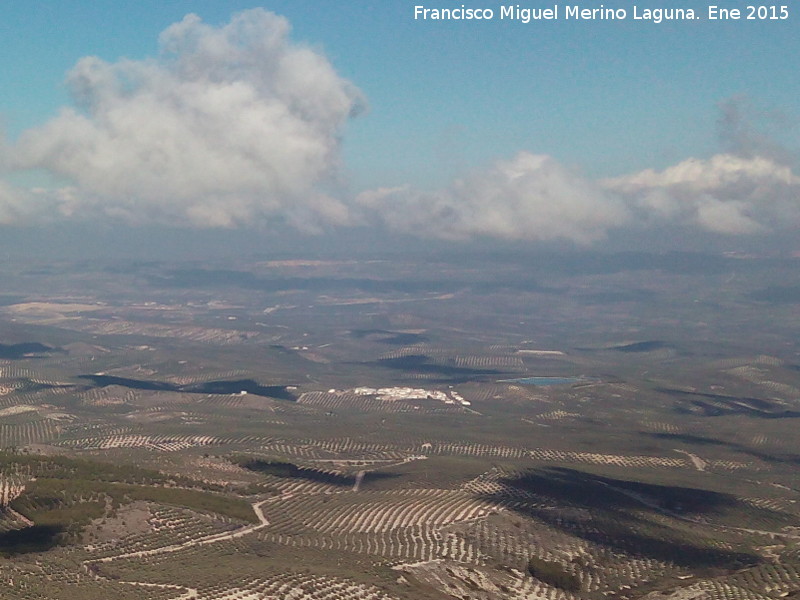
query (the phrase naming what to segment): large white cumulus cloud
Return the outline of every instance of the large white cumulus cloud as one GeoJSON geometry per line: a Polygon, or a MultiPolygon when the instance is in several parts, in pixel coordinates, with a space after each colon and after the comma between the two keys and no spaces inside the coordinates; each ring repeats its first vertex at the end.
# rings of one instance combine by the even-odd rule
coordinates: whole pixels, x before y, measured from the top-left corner
{"type": "Polygon", "coordinates": [[[392,229],[408,233],[451,239],[479,237],[545,241],[566,239],[581,244],[597,241],[605,237],[609,228],[628,223],[629,212],[621,201],[588,180],[570,171],[551,157],[522,152],[510,160],[496,162],[491,168],[455,182],[448,188],[435,192],[419,192],[407,187],[363,192],[356,200],[366,215],[392,229]]]}
{"type": "Polygon", "coordinates": [[[344,124],[360,105],[359,91],[336,73],[327,59],[310,48],[290,42],[288,21],[260,8],[235,15],[230,23],[218,28],[205,24],[193,14],[161,33],[161,53],[157,59],[108,62],[90,56],[79,61],[67,79],[78,109],[65,109],[51,121],[22,135],[15,149],[17,167],[47,169],[71,181],[74,191],[62,191],[60,208],[65,214],[102,213],[137,222],[185,222],[198,226],[231,226],[279,218],[306,229],[346,222],[348,214],[344,204],[320,191],[336,177],[339,158],[339,139],[344,124]]]}

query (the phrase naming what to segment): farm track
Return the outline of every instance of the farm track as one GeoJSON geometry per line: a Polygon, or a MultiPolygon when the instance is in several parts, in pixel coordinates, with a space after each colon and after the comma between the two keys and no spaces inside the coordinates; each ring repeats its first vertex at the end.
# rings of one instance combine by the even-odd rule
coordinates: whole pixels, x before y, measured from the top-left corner
{"type": "Polygon", "coordinates": [[[707,466],[707,462],[695,454],[679,449],[675,449],[674,451],[688,456],[697,470],[703,472],[705,471],[707,466]]]}
{"type": "Polygon", "coordinates": [[[10,507],[6,507],[5,510],[8,514],[12,516],[19,521],[30,527],[34,526],[35,524],[34,522],[18,512],[10,507]]]}
{"type": "Polygon", "coordinates": [[[358,492],[358,491],[363,480],[366,472],[362,470],[357,473],[354,485],[352,489],[353,492],[358,492]]]}
{"type": "Polygon", "coordinates": [[[215,534],[181,543],[154,549],[137,551],[128,553],[96,559],[88,559],[83,563],[106,563],[121,559],[142,557],[175,552],[194,546],[201,546],[242,537],[265,527],[270,524],[262,509],[263,504],[281,499],[288,499],[293,494],[286,494],[275,498],[267,499],[253,504],[252,507],[259,520],[258,524],[244,527],[235,531],[215,534]]]}
{"type": "MultiPolygon", "coordinates": [[[[89,564],[108,563],[117,560],[131,558],[136,558],[176,552],[191,547],[211,544],[242,537],[266,527],[270,524],[263,511],[262,506],[266,503],[291,497],[291,493],[260,501],[252,505],[253,510],[259,520],[258,524],[242,528],[235,531],[212,535],[178,544],[159,548],[128,553],[97,559],[88,559],[82,562],[84,567],[88,571],[89,564]]],[[[178,585],[116,580],[115,583],[143,587],[166,589],[170,589],[178,591],[185,590],[183,594],[173,600],[195,600],[199,598],[199,589],[178,585]]]]}

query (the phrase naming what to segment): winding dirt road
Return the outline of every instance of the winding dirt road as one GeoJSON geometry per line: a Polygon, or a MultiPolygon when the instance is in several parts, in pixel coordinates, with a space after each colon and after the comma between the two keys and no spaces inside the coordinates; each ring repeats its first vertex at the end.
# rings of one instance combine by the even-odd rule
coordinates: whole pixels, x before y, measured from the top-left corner
{"type": "Polygon", "coordinates": [[[231,532],[225,532],[191,540],[182,543],[146,550],[132,552],[96,559],[88,559],[85,563],[106,563],[125,558],[136,558],[174,552],[195,546],[201,546],[241,537],[268,526],[269,522],[263,511],[262,506],[269,502],[288,498],[290,493],[277,498],[260,501],[252,505],[253,510],[259,520],[258,524],[247,526],[231,532]]]}
{"type": "MultiPolygon", "coordinates": [[[[269,522],[262,508],[267,503],[289,498],[294,494],[289,493],[283,495],[258,502],[251,505],[259,521],[258,524],[247,526],[234,531],[211,535],[191,540],[186,542],[153,549],[127,553],[96,559],[88,559],[83,562],[83,566],[87,571],[91,571],[90,565],[110,562],[121,559],[143,557],[175,552],[190,547],[207,545],[227,540],[239,538],[269,526],[269,522]]],[[[141,587],[145,587],[183,591],[182,595],[173,600],[197,600],[199,596],[199,590],[185,586],[170,584],[164,584],[118,580],[116,583],[141,587]]]]}

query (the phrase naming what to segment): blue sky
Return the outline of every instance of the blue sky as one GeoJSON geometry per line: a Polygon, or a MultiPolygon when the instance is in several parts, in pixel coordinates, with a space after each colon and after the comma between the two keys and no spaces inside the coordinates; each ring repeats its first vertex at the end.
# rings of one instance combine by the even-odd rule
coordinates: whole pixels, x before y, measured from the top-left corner
{"type": "MultiPolygon", "coordinates": [[[[265,3],[262,7],[289,19],[292,42],[306,43],[328,59],[337,74],[353,83],[365,97],[369,110],[348,121],[338,135],[341,140],[338,178],[351,196],[370,189],[408,185],[423,191],[440,190],[475,172],[489,172],[498,161],[511,161],[521,152],[546,155],[578,176],[594,180],[624,176],[647,169],[662,171],[692,158],[706,160],[727,150],[719,140],[720,103],[735,101],[744,124],[795,154],[800,110],[797,77],[800,48],[800,9],[786,21],[678,22],[656,24],[638,21],[544,22],[526,24],[510,22],[422,22],[413,20],[414,1],[367,1],[295,0],[265,3]]],[[[0,38],[3,42],[5,63],[0,71],[0,86],[4,91],[0,111],[11,146],[26,131],[40,128],[72,102],[64,84],[66,74],[82,57],[97,56],[110,64],[124,58],[140,61],[158,55],[158,34],[192,12],[210,26],[223,27],[236,12],[254,7],[251,3],[230,2],[78,1],[6,3],[0,38]]],[[[682,4],[704,14],[709,2],[688,1],[682,4]]],[[[482,1],[465,5],[499,10],[500,2],[482,1]]],[[[644,2],[639,7],[676,6],[678,2],[644,2]]],[[[631,11],[632,0],[604,3],[631,11]]],[[[453,7],[462,3],[442,1],[427,7],[453,7]]],[[[540,1],[520,4],[531,7],[554,5],[540,1]]],[[[18,171],[7,175],[13,182],[23,176],[18,171]]],[[[739,2],[720,2],[726,6],[745,6],[739,2]]],[[[42,166],[27,170],[41,174],[42,166]]]]}

